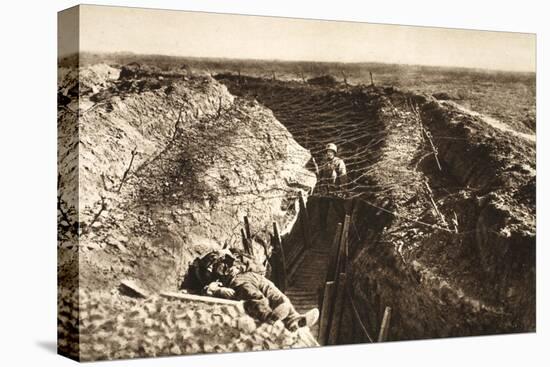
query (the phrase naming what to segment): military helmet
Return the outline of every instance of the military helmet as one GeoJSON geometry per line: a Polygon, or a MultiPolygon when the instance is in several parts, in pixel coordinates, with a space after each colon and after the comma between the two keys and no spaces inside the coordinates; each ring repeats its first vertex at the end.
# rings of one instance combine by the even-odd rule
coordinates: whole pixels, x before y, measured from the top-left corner
{"type": "Polygon", "coordinates": [[[333,143],[329,143],[328,145],[327,143],[326,150],[331,150],[335,152],[333,153],[337,153],[337,146],[333,143]]]}

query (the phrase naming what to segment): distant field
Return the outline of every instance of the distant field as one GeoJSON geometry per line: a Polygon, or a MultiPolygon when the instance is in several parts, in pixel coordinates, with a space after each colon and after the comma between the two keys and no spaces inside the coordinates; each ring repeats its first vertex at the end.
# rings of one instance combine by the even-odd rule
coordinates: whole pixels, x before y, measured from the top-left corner
{"type": "Polygon", "coordinates": [[[520,73],[457,68],[451,68],[375,63],[327,63],[244,60],[175,57],[151,55],[139,55],[123,53],[111,54],[96,54],[84,53],[80,59],[81,65],[103,62],[111,64],[125,64],[131,62],[138,62],[156,66],[162,69],[179,68],[183,66],[204,70],[211,73],[231,72],[268,78],[306,80],[310,78],[328,74],[343,82],[345,77],[350,84],[370,84],[369,72],[373,73],[374,83],[380,85],[389,85],[429,94],[446,92],[451,99],[472,110],[494,117],[518,131],[528,133],[536,132],[536,115],[535,110],[536,78],[535,73],[520,73]]]}

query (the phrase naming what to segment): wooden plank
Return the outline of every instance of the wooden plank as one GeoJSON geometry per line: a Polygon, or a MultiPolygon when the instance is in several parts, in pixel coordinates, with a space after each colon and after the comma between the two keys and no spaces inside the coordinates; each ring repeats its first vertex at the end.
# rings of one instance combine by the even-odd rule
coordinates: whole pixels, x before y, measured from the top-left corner
{"type": "Polygon", "coordinates": [[[327,336],[329,333],[329,329],[330,317],[334,299],[335,283],[334,281],[327,281],[325,284],[321,308],[319,324],[319,336],[318,340],[321,345],[327,345],[327,336]]]}
{"type": "Polygon", "coordinates": [[[121,281],[120,286],[124,292],[133,296],[143,298],[147,298],[150,296],[149,292],[148,292],[135,283],[133,280],[128,280],[126,279],[121,281]]]}
{"type": "Polygon", "coordinates": [[[331,250],[331,256],[329,264],[327,271],[327,275],[326,280],[329,281],[335,281],[337,273],[336,272],[336,267],[339,248],[340,238],[342,230],[342,223],[338,223],[331,247],[330,252],[331,250]]]}
{"type": "Polygon", "coordinates": [[[311,239],[310,224],[309,214],[307,209],[303,195],[301,194],[299,198],[300,215],[301,221],[302,231],[304,242],[304,246],[308,249],[312,247],[311,239]]]}
{"type": "Polygon", "coordinates": [[[273,221],[273,238],[275,243],[273,244],[279,256],[279,260],[281,265],[281,283],[279,286],[283,292],[287,289],[288,285],[287,272],[287,267],[286,260],[278,227],[277,223],[273,221]]]}
{"type": "Polygon", "coordinates": [[[328,340],[327,345],[337,345],[340,332],[340,327],[342,316],[344,298],[344,294],[346,281],[346,273],[340,273],[336,285],[336,294],[333,307],[332,316],[330,324],[330,329],[328,335],[328,340]]]}
{"type": "Polygon", "coordinates": [[[304,260],[306,253],[305,249],[302,246],[299,253],[293,258],[288,266],[288,270],[287,277],[289,283],[291,283],[294,276],[296,272],[301,265],[304,260]]]}
{"type": "Polygon", "coordinates": [[[202,302],[212,304],[219,304],[228,305],[236,307],[239,311],[244,312],[243,301],[239,301],[220,298],[207,296],[203,296],[185,293],[169,292],[162,292],[159,294],[163,297],[171,299],[178,299],[183,301],[196,302],[202,302]]]}
{"type": "Polygon", "coordinates": [[[387,340],[391,318],[391,314],[392,310],[390,306],[386,306],[383,317],[382,321],[378,338],[378,342],[383,342],[387,340]]]}

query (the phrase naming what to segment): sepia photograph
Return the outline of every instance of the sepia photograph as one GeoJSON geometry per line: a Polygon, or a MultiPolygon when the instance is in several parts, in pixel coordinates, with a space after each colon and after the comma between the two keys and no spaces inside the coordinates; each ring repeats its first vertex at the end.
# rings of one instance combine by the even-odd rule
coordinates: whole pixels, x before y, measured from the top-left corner
{"type": "Polygon", "coordinates": [[[505,32],[109,6],[80,5],[58,12],[57,107],[57,352],[78,362],[213,353],[243,352],[536,332],[536,130],[536,34],[505,32]]]}

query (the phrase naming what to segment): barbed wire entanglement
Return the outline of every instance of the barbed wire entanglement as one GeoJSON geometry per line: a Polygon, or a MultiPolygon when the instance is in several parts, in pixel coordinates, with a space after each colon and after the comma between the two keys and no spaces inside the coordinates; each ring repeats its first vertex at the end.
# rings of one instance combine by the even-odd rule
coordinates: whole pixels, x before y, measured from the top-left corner
{"type": "Polygon", "coordinates": [[[282,82],[224,74],[216,77],[236,95],[255,99],[272,110],[275,116],[290,132],[296,141],[310,151],[317,165],[321,167],[325,159],[327,143],[335,143],[338,148],[338,156],[345,162],[348,176],[345,184],[325,190],[320,184],[311,196],[336,197],[349,200],[357,199],[378,210],[415,224],[450,233],[458,234],[458,228],[450,221],[446,221],[434,200],[433,193],[437,197],[454,194],[459,190],[475,191],[475,188],[454,187],[457,182],[445,182],[439,187],[428,187],[418,166],[433,159],[441,169],[431,134],[423,126],[417,102],[404,94],[395,101],[389,98],[382,88],[360,86],[340,85],[327,88],[312,85],[306,82],[282,82]],[[426,200],[426,210],[434,210],[437,216],[433,222],[404,216],[395,208],[385,206],[375,199],[400,190],[406,187],[426,200]],[[383,154],[389,155],[386,148],[390,128],[406,131],[402,134],[391,134],[393,139],[397,136],[407,141],[391,142],[395,148],[402,146],[410,151],[381,159],[383,154]],[[382,181],[376,178],[380,173],[391,169],[382,181]],[[403,159],[412,159],[416,166],[410,167],[403,159]],[[388,160],[396,162],[395,166],[387,167],[388,160]],[[414,151],[416,145],[420,151],[414,151]],[[393,103],[399,103],[398,108],[393,103]]]}
{"type": "MultiPolygon", "coordinates": [[[[283,186],[267,179],[263,185],[236,187],[225,182],[233,172],[241,168],[262,171],[272,177],[281,176],[282,162],[298,161],[304,158],[291,149],[268,149],[279,146],[288,147],[294,140],[309,150],[316,163],[321,166],[325,158],[326,144],[331,143],[338,145],[338,156],[346,163],[348,179],[346,183],[327,192],[318,186],[310,195],[315,196],[327,196],[348,199],[358,199],[384,212],[399,217],[400,213],[371,199],[377,195],[383,195],[408,184],[406,175],[382,182],[373,180],[376,171],[385,170],[387,162],[380,161],[388,132],[384,120],[399,112],[381,92],[373,88],[313,88],[303,83],[267,83],[259,78],[257,85],[251,85],[253,78],[248,78],[247,85],[243,85],[231,75],[219,78],[234,95],[253,98],[236,99],[234,103],[209,111],[202,111],[197,107],[187,105],[185,100],[167,99],[171,113],[162,117],[174,122],[172,138],[166,148],[134,170],[132,179],[139,180],[140,206],[167,203],[180,206],[180,211],[192,213],[202,210],[193,205],[187,205],[192,201],[224,199],[223,206],[235,208],[235,214],[241,207],[260,208],[267,200],[297,198],[303,188],[290,185],[283,186]],[[253,103],[253,99],[272,110],[275,117],[289,131],[255,128],[271,118],[270,112],[253,103]],[[229,188],[213,195],[204,184],[205,180],[220,188],[229,188]],[[253,126],[254,133],[238,133],[238,145],[232,140],[243,126],[253,126]],[[207,169],[219,158],[231,164],[225,165],[216,164],[216,172],[207,169]],[[219,157],[220,146],[232,146],[219,157]],[[260,155],[257,149],[265,149],[260,155]]],[[[421,124],[417,108],[411,101],[403,105],[411,125],[421,124]]],[[[421,225],[448,231],[448,226],[411,219],[421,225]]],[[[434,154],[426,143],[424,154],[419,161],[434,154]]],[[[314,164],[307,166],[314,173],[314,164]]]]}
{"type": "MultiPolygon", "coordinates": [[[[339,187],[331,189],[331,195],[348,198],[361,197],[364,193],[387,189],[379,187],[369,179],[369,173],[376,168],[386,133],[383,123],[378,119],[380,98],[365,98],[365,91],[357,89],[341,90],[300,87],[300,83],[293,83],[293,87],[288,87],[280,83],[272,83],[268,86],[259,79],[247,78],[246,85],[240,88],[240,81],[233,76],[223,76],[220,80],[230,86],[231,92],[238,95],[251,95],[273,111],[276,117],[290,132],[296,141],[310,151],[317,165],[321,166],[325,160],[325,148],[328,143],[335,143],[338,148],[338,157],[342,158],[346,164],[348,181],[339,187]]],[[[315,190],[312,195],[324,195],[323,190],[315,190]]]]}
{"type": "MultiPolygon", "coordinates": [[[[211,108],[203,108],[176,94],[168,95],[165,107],[156,118],[173,122],[173,128],[167,132],[170,138],[164,149],[136,165],[128,173],[127,181],[134,181],[139,205],[165,205],[178,206],[178,211],[193,213],[203,210],[192,202],[222,200],[225,207],[233,207],[236,214],[239,207],[261,208],[265,200],[283,199],[283,205],[292,206],[291,198],[297,198],[305,187],[299,186],[301,172],[293,172],[297,182],[285,185],[269,178],[281,177],[281,170],[293,169],[292,164],[304,160],[300,150],[287,148],[296,142],[309,151],[317,165],[322,166],[328,142],[338,146],[338,156],[346,163],[348,179],[346,183],[327,192],[318,185],[310,195],[363,200],[366,204],[398,217],[398,212],[371,199],[408,184],[406,176],[394,175],[394,180],[376,181],[374,172],[385,170],[387,162],[380,160],[388,133],[385,118],[400,113],[378,88],[341,86],[334,88],[313,87],[307,83],[268,81],[247,77],[245,86],[239,76],[224,75],[216,78],[227,86],[232,94],[246,98],[238,98],[232,103],[224,103],[214,97],[209,102],[211,108]],[[236,186],[227,180],[241,169],[264,173],[268,177],[253,185],[236,186]],[[288,131],[265,126],[265,122],[273,118],[270,112],[259,105],[267,106],[288,131]],[[212,193],[211,186],[223,189],[212,193]]],[[[144,115],[149,121],[156,112],[142,108],[139,103],[129,103],[129,111],[134,111],[135,118],[143,128],[148,128],[148,124],[141,122],[144,115]]],[[[402,106],[412,124],[421,124],[419,114],[413,103],[402,106]]],[[[418,162],[434,154],[426,143],[425,152],[418,162]]],[[[449,230],[445,226],[419,221],[418,224],[449,230]]],[[[314,166],[310,161],[309,172],[315,172],[314,166]]],[[[420,129],[414,132],[422,135],[420,129]]],[[[206,206],[205,212],[212,210],[206,206]]],[[[397,120],[404,116],[395,116],[397,120]]]]}

